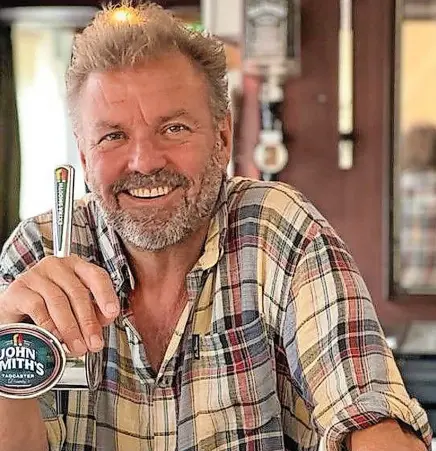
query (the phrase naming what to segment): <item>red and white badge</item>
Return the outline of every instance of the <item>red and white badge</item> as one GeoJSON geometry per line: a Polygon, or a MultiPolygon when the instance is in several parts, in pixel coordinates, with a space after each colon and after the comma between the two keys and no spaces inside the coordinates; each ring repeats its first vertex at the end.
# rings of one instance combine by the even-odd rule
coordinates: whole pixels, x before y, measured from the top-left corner
{"type": "Polygon", "coordinates": [[[282,141],[282,134],[276,130],[263,130],[260,134],[260,141],[254,151],[254,161],[259,170],[268,174],[275,174],[281,172],[286,167],[288,160],[288,152],[282,141]]]}

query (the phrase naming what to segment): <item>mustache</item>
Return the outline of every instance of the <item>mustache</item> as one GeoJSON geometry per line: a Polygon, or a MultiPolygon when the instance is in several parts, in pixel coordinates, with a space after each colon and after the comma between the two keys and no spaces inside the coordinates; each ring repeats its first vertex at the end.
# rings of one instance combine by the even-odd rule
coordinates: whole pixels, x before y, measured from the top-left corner
{"type": "Polygon", "coordinates": [[[113,183],[110,188],[113,194],[117,194],[124,191],[139,188],[153,189],[163,185],[173,188],[179,187],[188,188],[190,185],[190,180],[182,174],[166,169],[162,169],[152,174],[144,174],[137,172],[131,173],[113,183]]]}

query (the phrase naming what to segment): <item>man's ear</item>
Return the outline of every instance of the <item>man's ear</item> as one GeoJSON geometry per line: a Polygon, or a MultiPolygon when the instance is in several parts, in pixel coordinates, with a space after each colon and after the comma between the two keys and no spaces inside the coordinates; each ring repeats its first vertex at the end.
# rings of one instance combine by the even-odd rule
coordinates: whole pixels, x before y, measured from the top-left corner
{"type": "Polygon", "coordinates": [[[87,164],[85,155],[83,151],[79,149],[79,153],[81,164],[83,171],[83,172],[86,178],[87,169],[86,171],[87,165],[87,164]]]}
{"type": "Polygon", "coordinates": [[[77,148],[79,153],[80,160],[84,175],[85,179],[86,184],[87,182],[87,164],[85,152],[85,148],[84,143],[82,138],[80,138],[76,132],[74,132],[74,136],[76,141],[77,148]]]}
{"type": "Polygon", "coordinates": [[[220,148],[221,146],[220,152],[222,152],[222,156],[226,163],[226,167],[229,162],[232,153],[233,141],[233,120],[231,111],[228,109],[225,117],[221,120],[218,128],[219,134],[219,142],[221,143],[220,148]]]}

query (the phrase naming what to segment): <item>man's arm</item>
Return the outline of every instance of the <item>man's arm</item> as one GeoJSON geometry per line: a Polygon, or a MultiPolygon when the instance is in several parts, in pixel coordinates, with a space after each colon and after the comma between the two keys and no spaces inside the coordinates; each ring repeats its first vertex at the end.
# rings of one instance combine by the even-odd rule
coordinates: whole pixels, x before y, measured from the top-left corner
{"type": "Polygon", "coordinates": [[[419,451],[430,448],[431,431],[425,411],[408,395],[391,351],[388,347],[364,281],[346,247],[330,227],[326,225],[312,237],[298,263],[292,281],[291,292],[284,327],[284,340],[294,383],[311,411],[312,422],[320,435],[324,436],[327,451],[339,451],[345,438],[356,430],[351,437],[351,451],[419,451]],[[427,447],[423,449],[418,441],[415,449],[407,446],[414,438],[402,432],[400,426],[394,427],[382,421],[395,420],[413,429],[427,447]]]}
{"type": "MultiPolygon", "coordinates": [[[[96,351],[102,348],[102,342],[93,348],[90,337],[95,334],[100,337],[105,321],[101,315],[105,315],[103,307],[97,309],[98,299],[104,299],[105,303],[112,300],[115,304],[115,308],[119,308],[119,302],[108,274],[97,266],[75,255],[59,259],[47,254],[43,242],[49,238],[42,235],[40,225],[35,221],[27,221],[20,224],[6,243],[0,255],[0,324],[20,322],[27,316],[36,324],[50,331],[78,355],[84,354],[87,350],[96,351]],[[100,291],[106,285],[105,293],[98,294],[93,292],[92,288],[83,286],[83,281],[91,277],[100,291]],[[68,268],[69,262],[83,267],[84,273],[79,276],[80,270],[68,268]],[[75,347],[77,341],[87,348],[75,347]],[[102,284],[99,276],[92,272],[98,272],[103,280],[102,284]],[[80,315],[91,315],[86,319],[80,315]]],[[[44,451],[48,449],[60,451],[66,438],[66,426],[57,412],[54,392],[48,392],[36,399],[27,400],[5,399],[0,398],[0,451],[44,451]]]]}
{"type": "Polygon", "coordinates": [[[40,451],[48,451],[47,431],[40,411],[39,404],[37,399],[24,399],[24,400],[0,398],[0,449],[3,451],[21,451],[25,450],[40,451]]]}
{"type": "Polygon", "coordinates": [[[347,448],[351,451],[426,451],[427,447],[415,434],[403,428],[394,420],[385,420],[380,423],[363,430],[353,432],[347,439],[347,448]]]}

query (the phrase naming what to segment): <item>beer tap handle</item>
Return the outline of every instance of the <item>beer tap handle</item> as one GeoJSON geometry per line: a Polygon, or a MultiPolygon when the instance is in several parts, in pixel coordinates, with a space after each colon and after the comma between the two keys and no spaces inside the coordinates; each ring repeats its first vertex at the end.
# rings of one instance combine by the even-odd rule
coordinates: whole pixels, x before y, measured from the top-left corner
{"type": "MultiPolygon", "coordinates": [[[[53,224],[53,249],[54,255],[61,258],[69,256],[71,252],[72,218],[73,210],[74,182],[75,171],[73,167],[69,165],[62,165],[55,168],[54,175],[54,191],[53,224]]],[[[55,390],[56,404],[56,409],[59,415],[65,416],[67,411],[68,403],[68,392],[60,390],[55,390]]]]}
{"type": "Polygon", "coordinates": [[[69,165],[62,165],[55,168],[55,181],[54,192],[53,225],[54,255],[58,257],[65,257],[70,255],[71,249],[72,218],[73,210],[74,180],[75,171],[73,167],[69,165]]]}

